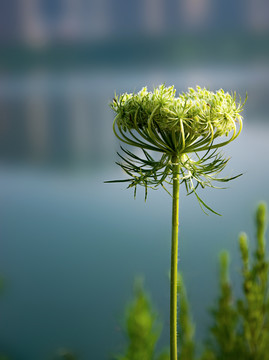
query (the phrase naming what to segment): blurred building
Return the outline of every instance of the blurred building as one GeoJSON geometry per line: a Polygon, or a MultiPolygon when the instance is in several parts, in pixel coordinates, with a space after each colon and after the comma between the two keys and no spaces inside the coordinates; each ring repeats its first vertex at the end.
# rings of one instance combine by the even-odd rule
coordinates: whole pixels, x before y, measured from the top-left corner
{"type": "Polygon", "coordinates": [[[211,30],[228,31],[239,28],[269,31],[269,25],[268,19],[269,13],[269,4],[267,0],[241,0],[235,1],[229,0],[217,2],[210,0],[138,0],[134,1],[116,0],[112,1],[108,0],[16,0],[12,1],[2,1],[0,7],[0,39],[5,40],[18,40],[26,43],[43,45],[49,42],[66,41],[89,41],[98,39],[125,36],[129,34],[146,36],[164,34],[180,34],[184,31],[198,32],[211,30]]]}
{"type": "Polygon", "coordinates": [[[269,2],[266,0],[247,0],[246,3],[246,21],[249,25],[249,26],[252,30],[261,32],[268,31],[269,29],[269,2]]]}
{"type": "MultiPolygon", "coordinates": [[[[134,90],[133,84],[144,83],[145,79],[125,79],[121,73],[122,65],[136,65],[139,60],[144,68],[146,56],[150,56],[147,65],[151,69],[153,61],[161,59],[166,66],[172,58],[177,67],[195,60],[199,66],[203,58],[212,62],[212,54],[220,54],[218,59],[225,65],[235,52],[240,71],[233,74],[233,88],[241,86],[243,97],[247,87],[252,92],[253,105],[248,101],[248,108],[255,113],[266,107],[268,100],[268,79],[265,75],[268,71],[267,67],[254,78],[250,72],[240,68],[243,61],[257,53],[256,41],[260,35],[267,35],[259,44],[260,53],[255,58],[258,69],[264,58],[269,59],[267,34],[269,30],[269,2],[265,0],[229,0],[223,1],[203,0],[41,0],[15,0],[11,1],[0,1],[0,43],[3,49],[0,60],[0,159],[20,159],[40,163],[64,162],[85,163],[109,158],[115,140],[111,128],[112,115],[108,107],[108,103],[115,89],[134,90]],[[17,70],[23,68],[22,64],[30,64],[22,77],[13,77],[17,70]],[[114,79],[106,78],[102,70],[104,64],[109,66],[114,79]],[[68,60],[72,63],[63,78],[58,75],[68,60]],[[72,78],[72,71],[83,72],[82,76],[72,78]],[[113,76],[114,67],[118,66],[118,76],[113,76]],[[250,42],[248,38],[254,34],[259,36],[250,42]],[[245,45],[240,53],[240,43],[242,39],[245,45]],[[81,71],[81,58],[85,67],[81,71]],[[95,70],[98,66],[99,73],[95,76],[95,70]],[[74,67],[72,62],[74,58],[77,62],[74,67]],[[233,40],[239,33],[241,38],[233,40]],[[55,71],[54,62],[58,66],[55,71]],[[216,42],[219,46],[216,52],[216,42]],[[174,41],[169,43],[171,37],[174,41]]],[[[202,85],[220,86],[202,72],[202,82],[195,71],[185,75],[184,70],[177,79],[173,77],[171,83],[190,84],[194,78],[202,85]]],[[[227,77],[221,73],[223,86],[227,77]]],[[[158,84],[160,79],[154,80],[152,84],[158,84]]]]}

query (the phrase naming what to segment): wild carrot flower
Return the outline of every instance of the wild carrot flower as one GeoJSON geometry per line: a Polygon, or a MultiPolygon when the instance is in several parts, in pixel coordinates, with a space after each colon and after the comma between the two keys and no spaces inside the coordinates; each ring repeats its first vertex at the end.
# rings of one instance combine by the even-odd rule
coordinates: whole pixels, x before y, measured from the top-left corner
{"type": "Polygon", "coordinates": [[[125,181],[136,190],[138,184],[145,187],[145,197],[147,197],[147,191],[148,187],[156,188],[160,185],[167,190],[166,185],[172,183],[173,175],[173,164],[179,163],[180,182],[185,184],[188,194],[194,192],[200,204],[212,211],[201,199],[195,190],[200,186],[203,188],[207,186],[214,187],[212,182],[217,181],[224,182],[232,179],[216,177],[228,162],[217,150],[235,139],[242,130],[242,119],[241,112],[244,105],[236,102],[236,94],[230,94],[221,89],[215,93],[197,86],[196,90],[189,88],[188,92],[183,93],[176,97],[176,91],[173,86],[167,88],[163,84],[149,93],[146,87],[136,94],[124,94],[114,97],[111,106],[116,114],[113,126],[114,133],[123,143],[140,148],[144,152],[143,157],[126,149],[122,148],[124,155],[118,154],[124,163],[118,163],[129,176],[125,181]],[[153,155],[153,151],[161,155],[157,158],[153,155]]]}
{"type": "Polygon", "coordinates": [[[244,103],[236,102],[236,93],[230,94],[221,89],[215,92],[197,86],[195,90],[189,87],[188,92],[177,95],[173,86],[169,87],[162,85],[150,92],[145,87],[139,93],[116,95],[110,105],[116,114],[113,125],[114,134],[124,143],[142,150],[142,155],[134,151],[121,147],[123,154],[117,153],[123,162],[117,162],[129,177],[123,180],[118,180],[110,182],[125,182],[129,183],[128,187],[133,187],[135,196],[137,185],[145,186],[145,198],[146,200],[148,187],[155,189],[161,186],[168,192],[167,185],[173,185],[172,225],[171,276],[170,331],[170,352],[171,360],[177,360],[177,272],[179,184],[185,184],[187,194],[195,193],[201,207],[216,213],[197,194],[197,188],[214,187],[214,181],[226,182],[237,177],[229,178],[219,178],[219,174],[225,167],[229,159],[225,158],[218,150],[232,141],[239,135],[242,129],[242,118],[241,113],[244,103]]]}

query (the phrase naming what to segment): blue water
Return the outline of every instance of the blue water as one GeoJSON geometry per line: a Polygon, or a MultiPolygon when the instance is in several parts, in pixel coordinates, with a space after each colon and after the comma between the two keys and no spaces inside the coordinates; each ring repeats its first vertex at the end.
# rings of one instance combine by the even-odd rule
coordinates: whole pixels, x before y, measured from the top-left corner
{"type": "Polygon", "coordinates": [[[243,132],[237,140],[223,150],[231,159],[225,173],[229,177],[243,172],[243,176],[231,182],[226,190],[202,190],[199,195],[224,216],[204,215],[194,197],[186,197],[182,187],[180,198],[180,257],[179,268],[183,273],[192,309],[198,344],[205,337],[210,321],[208,310],[217,295],[218,253],[225,248],[231,252],[231,275],[237,294],[240,294],[240,262],[237,243],[238,233],[243,230],[253,239],[255,232],[253,218],[255,208],[259,200],[269,201],[268,177],[269,127],[267,116],[268,88],[268,66],[253,65],[221,68],[216,67],[173,69],[153,69],[143,72],[109,71],[59,75],[40,72],[18,76],[1,76],[0,100],[1,104],[0,179],[0,273],[4,279],[4,288],[0,297],[0,351],[15,359],[23,360],[52,359],[59,348],[69,348],[79,355],[80,360],[106,360],[113,353],[120,351],[124,343],[123,319],[125,305],[131,299],[134,277],[141,275],[163,322],[163,332],[159,347],[169,344],[169,290],[171,199],[164,191],[150,191],[147,203],[144,202],[143,189],[139,189],[137,199],[133,199],[132,190],[126,190],[122,184],[103,184],[104,180],[122,178],[122,174],[114,163],[118,145],[111,130],[112,116],[108,104],[115,92],[138,90],[146,84],[151,88],[163,82],[176,85],[179,92],[197,84],[215,89],[221,88],[238,90],[243,98],[247,90],[249,97],[246,108],[243,132]]]}
{"type": "MultiPolygon", "coordinates": [[[[122,324],[125,304],[131,298],[133,280],[136,275],[144,275],[146,287],[151,294],[154,303],[159,310],[164,325],[161,345],[168,344],[169,306],[169,292],[168,275],[170,259],[170,226],[171,198],[163,191],[151,191],[146,205],[143,199],[143,189],[139,192],[137,200],[133,200],[132,192],[117,184],[103,184],[104,180],[121,176],[120,170],[112,166],[87,171],[52,171],[39,170],[29,167],[2,166],[0,170],[1,238],[0,271],[5,279],[5,287],[1,299],[0,350],[15,359],[50,359],[57,349],[64,347],[74,350],[82,359],[107,359],[110,354],[119,350],[123,342],[122,324]]],[[[199,194],[215,209],[222,213],[222,217],[204,215],[193,197],[186,198],[183,188],[181,192],[180,217],[180,268],[183,272],[195,322],[198,341],[202,339],[210,322],[207,310],[216,295],[217,273],[217,259],[219,251],[226,247],[232,254],[231,276],[239,293],[238,275],[240,267],[237,246],[237,234],[243,230],[249,233],[250,237],[254,236],[253,213],[259,199],[269,202],[268,178],[269,126],[264,123],[246,124],[244,131],[238,140],[226,148],[224,152],[232,157],[225,174],[245,173],[242,177],[232,182],[226,190],[203,191],[199,194]]]]}

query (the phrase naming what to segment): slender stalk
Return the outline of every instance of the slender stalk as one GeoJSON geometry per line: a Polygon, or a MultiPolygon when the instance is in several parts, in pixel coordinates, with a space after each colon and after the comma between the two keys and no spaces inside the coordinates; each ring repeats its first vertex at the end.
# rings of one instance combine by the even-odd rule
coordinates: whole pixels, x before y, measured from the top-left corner
{"type": "Polygon", "coordinates": [[[170,294],[170,360],[177,360],[177,279],[178,271],[177,267],[178,263],[178,243],[179,211],[179,175],[180,165],[178,164],[179,160],[179,156],[174,156],[172,160],[173,165],[173,191],[172,214],[172,230],[171,253],[171,271],[170,294]]]}

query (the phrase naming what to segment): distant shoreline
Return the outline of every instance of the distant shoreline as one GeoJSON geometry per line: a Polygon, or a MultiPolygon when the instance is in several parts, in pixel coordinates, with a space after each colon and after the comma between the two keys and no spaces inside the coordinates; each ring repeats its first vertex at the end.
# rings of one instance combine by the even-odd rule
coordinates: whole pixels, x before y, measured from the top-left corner
{"type": "Polygon", "coordinates": [[[257,60],[261,60],[265,63],[269,61],[269,49],[268,42],[269,34],[265,33],[260,34],[228,32],[224,34],[214,33],[206,33],[180,36],[144,37],[128,37],[105,39],[93,42],[83,43],[54,43],[36,47],[24,44],[1,44],[0,71],[23,72],[38,67],[60,71],[94,67],[99,68],[118,68],[162,66],[201,64],[211,62],[220,64],[250,62],[257,60]]]}

